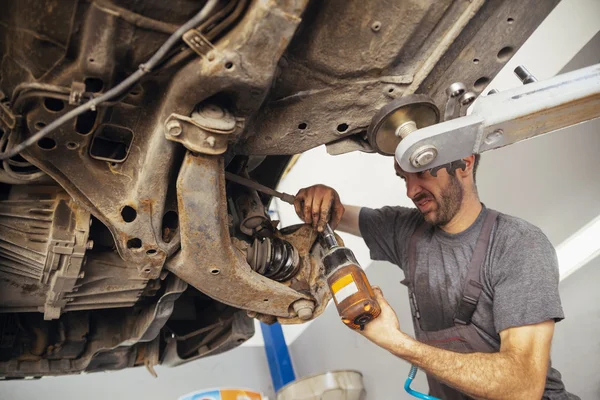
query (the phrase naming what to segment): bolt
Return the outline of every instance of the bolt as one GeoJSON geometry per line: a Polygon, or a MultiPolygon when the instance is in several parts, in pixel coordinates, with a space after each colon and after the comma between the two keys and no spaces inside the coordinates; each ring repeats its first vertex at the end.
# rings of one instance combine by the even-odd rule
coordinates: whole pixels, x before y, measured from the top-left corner
{"type": "Polygon", "coordinates": [[[520,65],[514,69],[514,72],[521,81],[523,84],[527,84],[535,82],[537,82],[537,80],[524,66],[520,65]]]}
{"type": "Polygon", "coordinates": [[[466,91],[466,87],[463,83],[459,82],[455,82],[450,85],[449,86],[446,90],[446,95],[449,97],[453,98],[457,97],[461,95],[466,91]]]}
{"type": "Polygon", "coordinates": [[[374,32],[378,32],[381,28],[381,22],[379,21],[374,21],[371,26],[371,28],[374,32]]]}
{"type": "Polygon", "coordinates": [[[208,62],[209,61],[214,61],[215,57],[215,55],[213,51],[210,51],[207,55],[208,62]]]}
{"type": "Polygon", "coordinates": [[[206,140],[207,144],[211,147],[215,147],[216,141],[215,137],[213,136],[208,136],[206,140]]]}
{"type": "Polygon", "coordinates": [[[502,129],[497,129],[492,132],[488,134],[484,140],[485,144],[490,145],[492,145],[498,142],[502,137],[504,133],[502,129]]]}
{"type": "Polygon", "coordinates": [[[475,93],[471,92],[466,92],[461,96],[459,100],[462,106],[466,106],[474,102],[476,98],[476,97],[475,93]]]}
{"type": "Polygon", "coordinates": [[[307,300],[302,299],[293,303],[293,308],[296,313],[301,320],[308,320],[312,318],[315,306],[314,302],[307,300]]]}
{"type": "Polygon", "coordinates": [[[495,94],[500,92],[496,89],[491,89],[487,94],[488,95],[490,95],[495,94]]]}
{"type": "Polygon", "coordinates": [[[428,145],[420,148],[416,150],[410,158],[411,163],[413,167],[417,168],[425,166],[429,164],[436,158],[438,153],[436,148],[432,145],[428,145]]]}
{"type": "Polygon", "coordinates": [[[182,127],[179,121],[175,120],[172,120],[168,122],[166,126],[169,134],[172,136],[179,136],[182,132],[182,127]]]}
{"type": "Polygon", "coordinates": [[[406,138],[409,134],[417,130],[417,127],[415,122],[411,120],[403,123],[396,129],[395,134],[396,136],[401,138],[402,139],[406,138]]]}

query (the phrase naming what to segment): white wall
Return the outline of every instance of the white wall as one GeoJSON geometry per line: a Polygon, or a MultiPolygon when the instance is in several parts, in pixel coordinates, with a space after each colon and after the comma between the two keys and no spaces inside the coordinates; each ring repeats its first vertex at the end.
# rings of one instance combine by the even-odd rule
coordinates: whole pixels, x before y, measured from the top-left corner
{"type": "Polygon", "coordinates": [[[568,388],[585,400],[590,399],[600,399],[600,340],[599,336],[600,328],[600,292],[597,285],[600,281],[600,257],[598,257],[560,283],[560,292],[566,319],[557,324],[553,341],[552,358],[555,367],[559,369],[568,388]]]}

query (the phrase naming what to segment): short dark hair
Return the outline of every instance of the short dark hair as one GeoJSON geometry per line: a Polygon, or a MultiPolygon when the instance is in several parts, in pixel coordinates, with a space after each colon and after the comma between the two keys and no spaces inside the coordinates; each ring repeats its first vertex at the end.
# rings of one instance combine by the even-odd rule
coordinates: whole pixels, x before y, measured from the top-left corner
{"type": "Polygon", "coordinates": [[[476,174],[480,159],[480,154],[474,154],[475,157],[473,165],[473,177],[475,183],[476,181],[476,174]]]}

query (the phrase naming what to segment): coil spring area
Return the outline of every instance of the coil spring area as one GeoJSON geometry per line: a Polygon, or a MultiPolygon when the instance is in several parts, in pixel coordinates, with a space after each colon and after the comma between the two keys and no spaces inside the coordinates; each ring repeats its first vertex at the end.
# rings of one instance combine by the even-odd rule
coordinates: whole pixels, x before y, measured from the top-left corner
{"type": "Polygon", "coordinates": [[[288,242],[278,238],[268,238],[260,239],[256,238],[247,252],[247,262],[254,271],[268,278],[278,281],[285,281],[290,279],[297,274],[300,265],[298,251],[288,242]]]}

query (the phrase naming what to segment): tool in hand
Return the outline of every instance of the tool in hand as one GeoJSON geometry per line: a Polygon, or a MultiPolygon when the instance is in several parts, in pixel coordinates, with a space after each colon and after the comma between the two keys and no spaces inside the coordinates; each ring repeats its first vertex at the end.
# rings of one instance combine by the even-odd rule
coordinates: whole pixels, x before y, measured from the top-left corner
{"type": "MultiPolygon", "coordinates": [[[[375,298],[374,293],[364,272],[350,249],[339,244],[330,226],[327,223],[321,235],[321,244],[325,252],[322,262],[325,268],[325,276],[339,314],[345,324],[351,328],[363,330],[365,325],[379,316],[381,309],[375,298]]],[[[285,193],[278,192],[249,179],[225,171],[226,179],[278,198],[290,204],[294,204],[295,196],[285,193]]]]}
{"type": "Polygon", "coordinates": [[[354,255],[350,249],[339,245],[330,226],[327,223],[321,235],[321,243],[326,253],[322,260],[328,285],[332,293],[338,312],[344,323],[351,328],[363,330],[365,325],[379,316],[381,309],[375,298],[372,288],[363,270],[359,265],[354,255]]]}
{"type": "Polygon", "coordinates": [[[295,196],[285,193],[279,192],[252,180],[229,172],[225,172],[225,178],[228,180],[250,188],[254,189],[258,191],[272,196],[280,199],[285,202],[289,204],[294,205],[295,196]]]}

